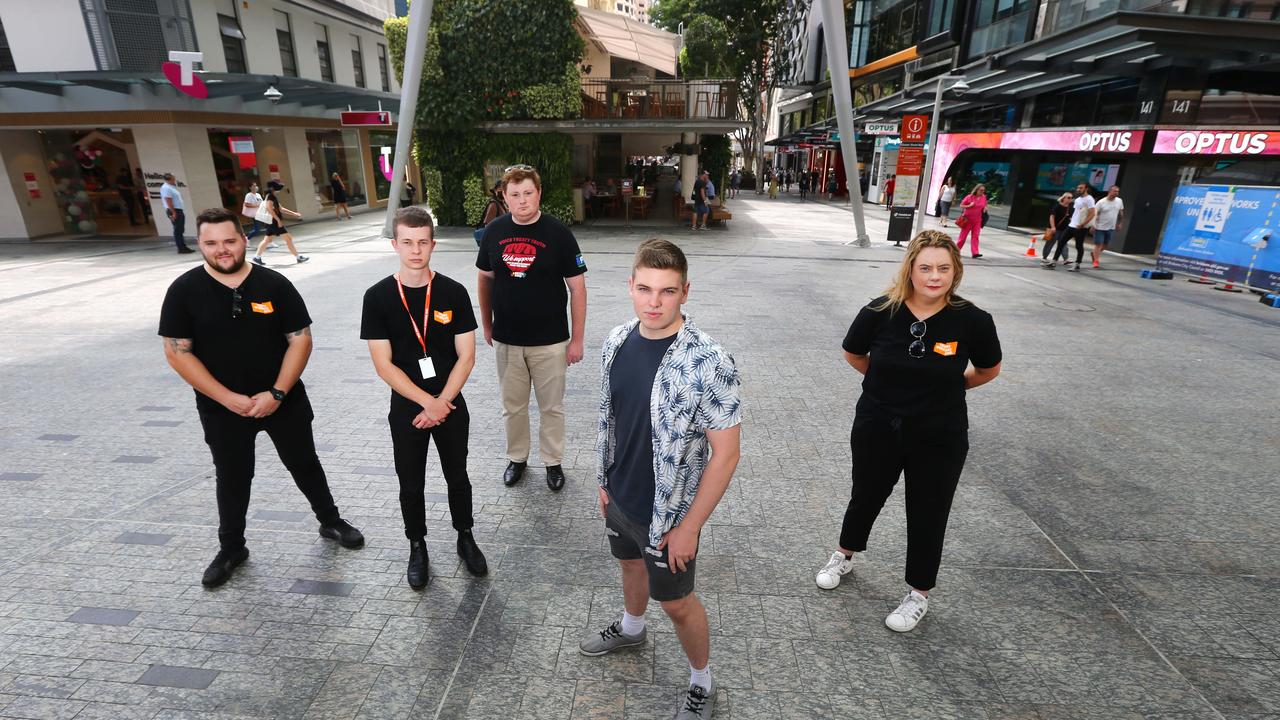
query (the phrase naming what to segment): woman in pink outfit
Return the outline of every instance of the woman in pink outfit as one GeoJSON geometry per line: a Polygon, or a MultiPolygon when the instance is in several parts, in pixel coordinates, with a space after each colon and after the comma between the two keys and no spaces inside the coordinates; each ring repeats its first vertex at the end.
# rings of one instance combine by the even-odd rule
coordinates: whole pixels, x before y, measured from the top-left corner
{"type": "Polygon", "coordinates": [[[972,240],[972,258],[978,258],[982,257],[979,251],[979,237],[981,229],[983,212],[987,206],[986,190],[984,184],[977,184],[969,195],[965,197],[961,203],[963,221],[957,221],[957,225],[961,226],[957,243],[958,248],[963,249],[966,240],[971,234],[972,240]]]}

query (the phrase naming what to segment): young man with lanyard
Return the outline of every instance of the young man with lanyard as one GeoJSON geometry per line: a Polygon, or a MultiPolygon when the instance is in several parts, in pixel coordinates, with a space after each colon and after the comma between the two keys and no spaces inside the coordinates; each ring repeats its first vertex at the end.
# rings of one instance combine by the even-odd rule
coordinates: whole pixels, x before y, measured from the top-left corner
{"type": "Polygon", "coordinates": [[[531,384],[540,410],[539,450],[546,467],[546,483],[554,493],[562,489],[566,479],[562,468],[565,440],[564,399],[567,368],[583,359],[587,295],[585,277],[586,265],[574,235],[562,222],[540,212],[541,178],[535,169],[527,165],[509,166],[503,177],[504,194],[509,214],[496,218],[484,229],[477,258],[479,306],[485,341],[494,347],[502,397],[508,464],[502,479],[506,487],[520,482],[527,464],[530,449],[529,400],[531,384]],[[571,323],[566,322],[565,303],[570,305],[571,323]]]}
{"type": "Polygon", "coordinates": [[[244,263],[248,244],[236,216],[221,208],[205,210],[197,216],[197,242],[205,264],[181,275],[169,287],[162,307],[159,326],[167,362],[196,391],[196,405],[215,467],[220,550],[204,573],[202,583],[207,587],[222,585],[248,556],[244,534],[255,461],[255,438],[260,431],[267,432],[283,462],[320,522],[319,535],[355,549],[365,542],[360,532],[340,517],[315,449],[312,427],[313,412],[300,377],[312,350],[311,319],[296,288],[278,272],[244,263]]]}
{"type": "Polygon", "coordinates": [[[649,239],[638,247],[628,288],[637,318],[614,329],[603,344],[601,406],[597,440],[599,500],[612,555],[620,561],[625,609],[620,619],[580,641],[580,653],[597,656],[646,642],[645,613],[649,598],[660,602],[673,625],[690,664],[691,680],[675,717],[684,720],[710,717],[716,692],[709,665],[710,641],[706,613],[694,590],[695,561],[701,529],[726,491],[739,458],[741,408],[739,375],[728,351],[693,325],[681,310],[688,297],[687,261],[681,249],[666,240],[649,239]]]}
{"type": "Polygon", "coordinates": [[[425,540],[427,534],[424,496],[426,461],[430,442],[434,439],[446,484],[453,526],[458,533],[457,552],[472,575],[487,575],[487,561],[473,539],[472,491],[467,472],[469,416],[461,391],[474,365],[476,323],[467,289],[458,282],[430,269],[429,261],[435,246],[432,215],[423,208],[414,206],[400,209],[394,218],[392,246],[399,257],[399,272],[380,281],[365,292],[361,328],[377,373],[392,390],[389,416],[395,467],[400,486],[400,504],[410,551],[406,578],[413,589],[421,589],[429,583],[429,560],[425,540]]]}

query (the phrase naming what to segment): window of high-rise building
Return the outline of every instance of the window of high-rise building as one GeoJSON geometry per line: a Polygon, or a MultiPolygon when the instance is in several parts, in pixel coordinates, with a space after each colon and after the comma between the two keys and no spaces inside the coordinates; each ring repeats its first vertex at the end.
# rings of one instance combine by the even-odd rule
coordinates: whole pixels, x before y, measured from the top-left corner
{"type": "Polygon", "coordinates": [[[381,88],[383,92],[390,92],[389,72],[388,63],[387,50],[386,46],[382,44],[377,44],[379,70],[381,78],[381,88]]]}
{"type": "Polygon", "coordinates": [[[321,79],[327,82],[334,82],[334,76],[328,31],[327,27],[324,24],[316,23],[317,53],[320,67],[321,79]]]}
{"type": "Polygon", "coordinates": [[[217,0],[216,7],[220,38],[228,73],[247,73],[247,68],[246,56],[244,44],[244,35],[240,26],[234,0],[217,0]]]}
{"type": "Polygon", "coordinates": [[[99,69],[150,72],[157,71],[168,58],[169,51],[198,51],[189,0],[154,0],[149,3],[142,3],[137,0],[79,0],[99,69]]]}
{"type": "Polygon", "coordinates": [[[296,56],[289,16],[284,12],[277,10],[275,12],[276,32],[282,67],[282,75],[293,77],[298,77],[296,56]]]}
{"type": "Polygon", "coordinates": [[[355,83],[357,87],[366,88],[366,82],[363,61],[361,42],[359,36],[352,34],[350,38],[352,45],[352,55],[355,83]]]}
{"type": "Polygon", "coordinates": [[[4,29],[2,22],[0,22],[0,72],[16,72],[16,67],[12,53],[4,29]]]}

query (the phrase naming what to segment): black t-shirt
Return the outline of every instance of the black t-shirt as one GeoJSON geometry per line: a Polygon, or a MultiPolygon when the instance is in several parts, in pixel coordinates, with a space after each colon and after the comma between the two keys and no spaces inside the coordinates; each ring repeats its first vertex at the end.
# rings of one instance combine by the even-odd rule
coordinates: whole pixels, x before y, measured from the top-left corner
{"type": "Polygon", "coordinates": [[[1059,203],[1055,203],[1051,210],[1051,214],[1054,224],[1055,231],[1067,229],[1073,210],[1072,205],[1064,206],[1059,203]]]}
{"type": "Polygon", "coordinates": [[[606,472],[606,484],[610,494],[621,510],[639,524],[647,525],[653,513],[655,482],[653,467],[653,438],[651,407],[651,395],[657,371],[665,354],[675,339],[675,335],[655,340],[647,339],[640,335],[637,326],[628,336],[617,352],[610,369],[610,394],[615,426],[616,447],[613,462],[606,472]]]}
{"type": "MultiPolygon", "coordinates": [[[[424,355],[401,299],[394,274],[385,278],[367,290],[364,296],[360,339],[385,339],[391,342],[393,363],[421,388],[432,395],[441,393],[458,359],[454,336],[474,331],[477,325],[467,288],[437,271],[431,284],[431,315],[425,338],[435,375],[432,379],[423,379],[419,361],[424,355]]],[[[403,288],[407,303],[421,331],[427,287],[407,287],[403,288]]],[[[392,391],[392,404],[414,403],[392,391]]]]}
{"type": "MultiPolygon", "coordinates": [[[[275,270],[254,266],[236,291],[220,283],[201,265],[179,276],[169,287],[162,306],[158,334],[164,337],[193,340],[193,353],[219,382],[233,392],[250,395],[271,389],[276,381],[288,344],[285,335],[310,326],[312,322],[302,298],[290,281],[275,270]],[[234,294],[237,290],[241,296],[239,317],[233,317],[234,294]]],[[[219,404],[197,392],[197,402],[204,409],[222,408],[219,404]]]]}
{"type": "Polygon", "coordinates": [[[915,339],[909,328],[917,320],[904,303],[895,314],[890,308],[874,310],[884,301],[884,297],[874,300],[861,310],[851,325],[843,343],[844,350],[855,355],[870,355],[870,364],[862,385],[863,392],[858,403],[857,415],[871,419],[936,417],[949,422],[967,423],[963,374],[970,363],[979,368],[991,368],[1002,360],[1001,348],[992,317],[972,304],[948,305],[926,320],[924,358],[912,357],[907,350],[915,339]]]}
{"type": "Polygon", "coordinates": [[[695,181],[691,195],[691,199],[695,202],[704,202],[703,194],[707,187],[707,182],[701,178],[695,181]]]}
{"type": "Polygon", "coordinates": [[[585,273],[587,269],[574,234],[557,219],[543,213],[536,222],[526,225],[517,224],[510,215],[498,217],[485,227],[476,263],[478,269],[495,273],[492,291],[493,339],[509,345],[526,346],[550,345],[566,341],[570,336],[567,314],[568,292],[565,280],[585,273]]]}

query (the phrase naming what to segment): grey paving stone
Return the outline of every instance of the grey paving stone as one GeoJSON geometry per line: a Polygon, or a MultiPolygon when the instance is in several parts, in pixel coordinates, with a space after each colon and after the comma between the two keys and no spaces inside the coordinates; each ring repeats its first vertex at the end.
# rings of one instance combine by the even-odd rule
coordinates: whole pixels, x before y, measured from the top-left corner
{"type": "Polygon", "coordinates": [[[161,458],[157,456],[129,455],[122,455],[117,457],[111,462],[121,464],[152,464],[161,458]]]}
{"type": "Polygon", "coordinates": [[[288,591],[292,593],[298,593],[314,595],[325,595],[341,597],[350,596],[356,585],[350,583],[299,579],[294,581],[288,591]]]}
{"type": "Polygon", "coordinates": [[[171,541],[174,536],[169,534],[136,532],[130,531],[122,533],[114,538],[112,542],[124,544],[129,544],[159,546],[165,545],[171,541]]]}
{"type": "Polygon", "coordinates": [[[396,473],[394,467],[388,466],[378,466],[362,465],[353,468],[351,472],[357,475],[371,475],[394,476],[396,473]]]}
{"type": "Polygon", "coordinates": [[[173,406],[151,405],[145,405],[136,409],[141,412],[158,412],[167,411],[175,409],[173,406]]]}
{"type": "Polygon", "coordinates": [[[4,717],[37,720],[70,720],[83,710],[87,703],[83,701],[35,697],[24,697],[20,696],[5,706],[3,711],[4,717]]]}
{"type": "Polygon", "coordinates": [[[141,423],[145,427],[177,427],[183,424],[183,421],[165,420],[148,420],[141,423]]]}
{"type": "Polygon", "coordinates": [[[263,510],[256,510],[253,515],[254,519],[262,520],[284,522],[298,522],[311,517],[310,513],[295,511],[263,510]]]}
{"type": "Polygon", "coordinates": [[[176,688],[202,690],[209,687],[212,682],[219,676],[219,671],[210,670],[194,667],[189,667],[162,665],[154,665],[136,681],[137,684],[176,688]]]}
{"type": "Polygon", "coordinates": [[[65,434],[51,433],[42,435],[37,439],[58,442],[70,442],[79,438],[79,435],[71,434],[65,434]]]}
{"type": "Polygon", "coordinates": [[[36,480],[43,476],[43,473],[7,471],[0,473],[0,481],[21,482],[28,482],[36,480]]]}
{"type": "Polygon", "coordinates": [[[125,626],[130,624],[141,613],[137,611],[89,607],[82,607],[66,619],[68,622],[88,624],[125,626]]]}

